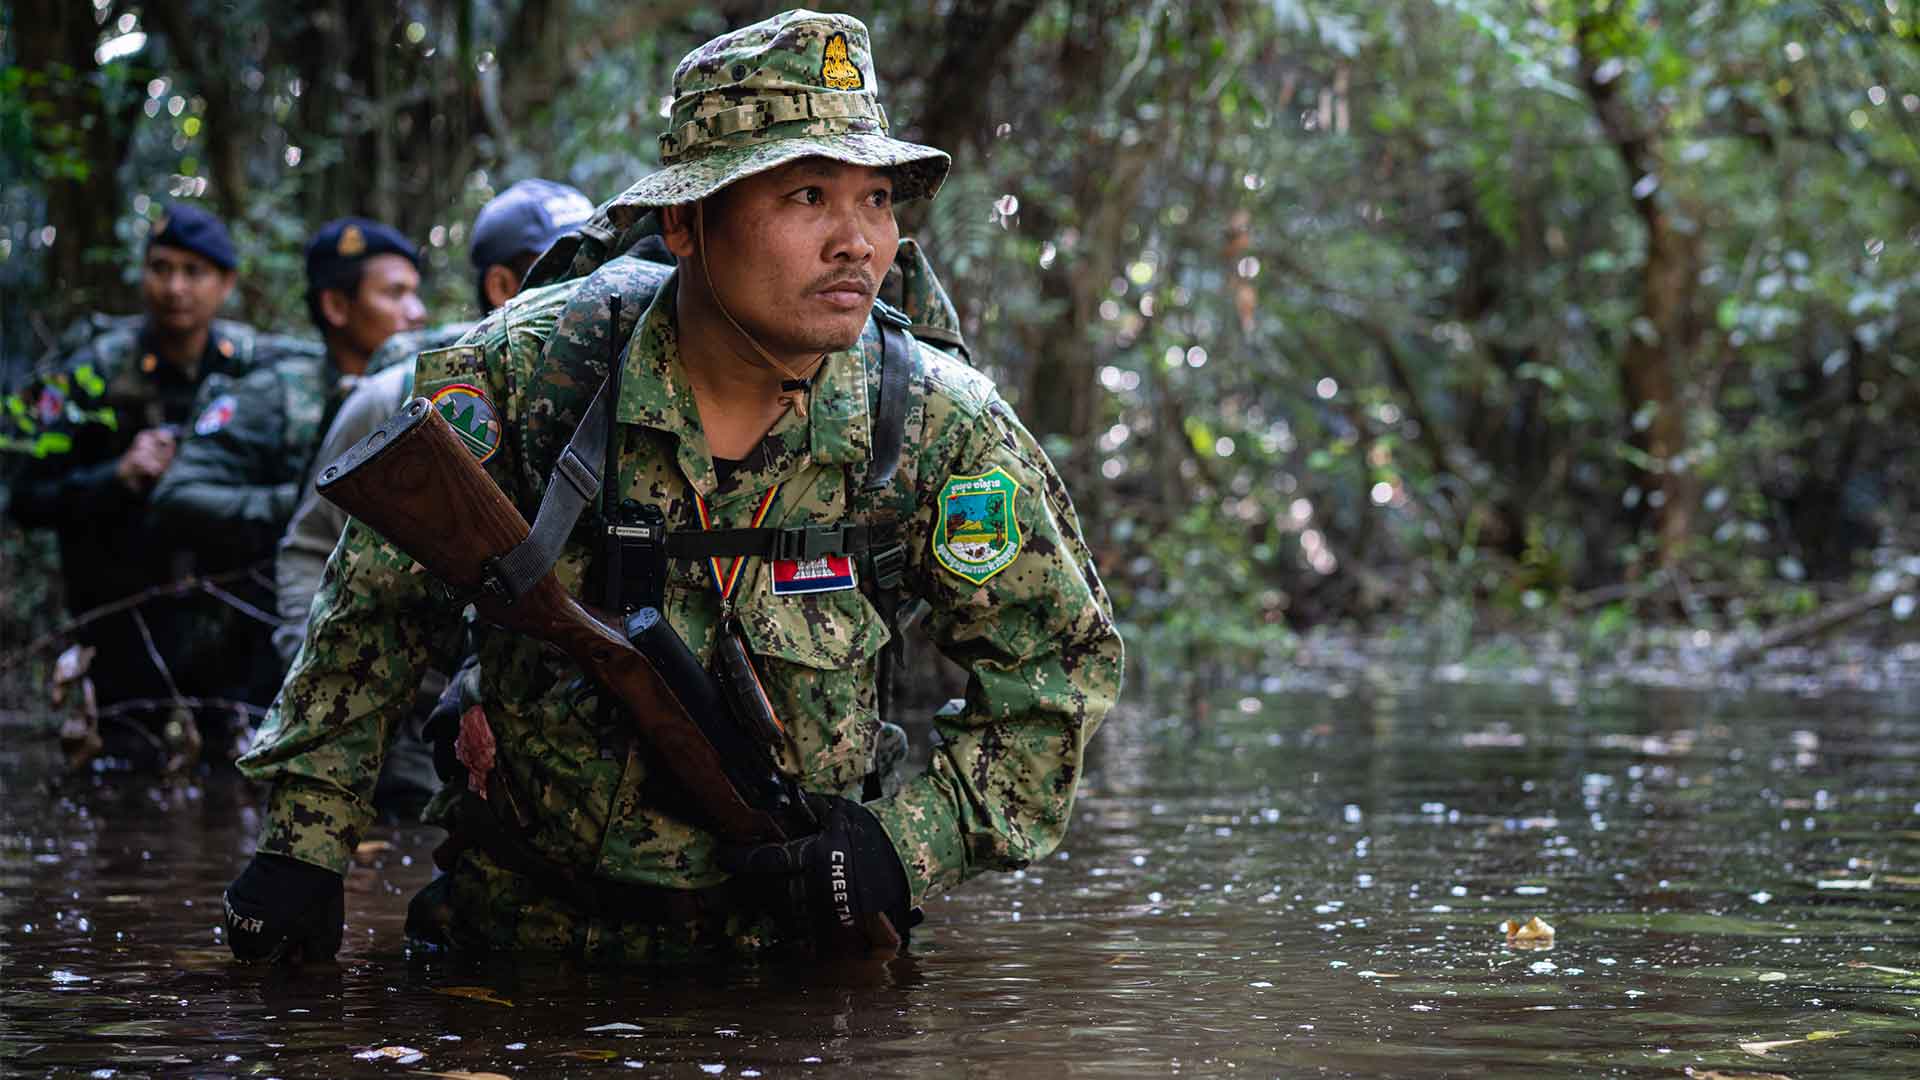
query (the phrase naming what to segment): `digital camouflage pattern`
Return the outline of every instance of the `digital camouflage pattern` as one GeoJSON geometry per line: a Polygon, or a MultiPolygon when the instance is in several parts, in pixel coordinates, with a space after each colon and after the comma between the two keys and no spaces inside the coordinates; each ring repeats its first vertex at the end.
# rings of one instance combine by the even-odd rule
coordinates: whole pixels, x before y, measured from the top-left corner
{"type": "Polygon", "coordinates": [[[154,511],[166,527],[180,531],[227,530],[230,546],[259,554],[271,554],[296,506],[327,425],[358,381],[409,359],[419,351],[456,341],[473,324],[457,323],[393,335],[371,355],[366,375],[342,375],[323,351],[288,356],[237,378],[209,379],[196,402],[195,417],[216,421],[207,411],[226,398],[231,402],[231,417],[186,441],[153,497],[154,511]]]}
{"type": "Polygon", "coordinates": [[[417,330],[396,332],[371,354],[366,370],[360,378],[370,377],[390,368],[413,360],[419,353],[445,347],[456,342],[478,324],[472,321],[455,321],[417,330]]]}
{"type": "Polygon", "coordinates": [[[475,325],[471,322],[461,322],[393,335],[372,354],[367,372],[355,380],[342,399],[326,431],[309,457],[311,463],[301,478],[295,508],[277,545],[274,574],[277,612],[283,624],[272,632],[274,646],[283,663],[289,663],[304,636],[306,620],[326,562],[346,523],[347,514],[313,492],[313,477],[320,467],[346,451],[406,402],[412,389],[415,357],[419,352],[451,345],[475,325]]]}
{"type": "Polygon", "coordinates": [[[196,402],[194,425],[153,495],[152,510],[158,526],[178,535],[198,535],[235,555],[270,553],[295,505],[302,476],[330,412],[344,395],[346,384],[325,354],[287,357],[239,377],[209,379],[196,402]]]}
{"type": "Polygon", "coordinates": [[[689,53],[675,71],[670,126],[660,138],[662,169],[636,182],[614,201],[615,206],[646,208],[695,202],[740,179],[810,155],[893,171],[896,201],[932,196],[945,178],[951,159],[940,150],[890,138],[886,113],[879,102],[867,27],[852,16],[793,10],[718,37],[689,53]]]}
{"type": "MultiPolygon", "coordinates": [[[[933,640],[972,672],[965,710],[937,722],[941,740],[928,771],[871,807],[891,836],[907,871],[913,903],[985,870],[1018,868],[1054,849],[1066,830],[1085,746],[1119,691],[1122,648],[1071,503],[1051,463],[984,376],[928,345],[911,388],[906,451],[892,486],[873,496],[858,491],[870,457],[881,342],[871,321],[858,344],[825,360],[806,417],[788,413],[723,488],[718,484],[676,346],[673,280],[653,265],[617,258],[589,277],[522,294],[457,346],[419,358],[418,393],[461,382],[484,389],[504,425],[504,445],[484,466],[531,521],[550,470],[603,377],[615,342],[632,342],[617,410],[618,492],[662,508],[672,529],[699,529],[692,491],[707,499],[716,528],[743,526],[767,490],[779,484],[767,525],[896,520],[908,541],[907,591],[928,601],[933,640]],[[949,477],[998,469],[1019,480],[1016,514],[1024,540],[1017,559],[983,586],[944,571],[932,554],[936,495],[949,477]],[[617,328],[608,316],[612,296],[626,297],[617,328]],[[631,301],[658,286],[650,309],[631,301]]],[[[411,561],[354,520],[329,563],[308,637],[244,771],[274,786],[259,848],[341,871],[371,818],[368,800],[388,737],[425,665],[452,666],[461,643],[460,612],[411,561]]],[[[490,799],[499,817],[525,819],[524,842],[547,860],[594,881],[701,890],[725,880],[713,860],[716,838],[662,810],[649,779],[655,767],[619,716],[601,717],[599,694],[566,659],[526,638],[489,633],[480,644],[481,696],[498,748],[490,799]]],[[[735,597],[768,694],[789,728],[778,761],[810,790],[856,798],[878,748],[876,660],[890,630],[860,590],[774,596],[766,559],[747,559],[735,597]]],[[[646,926],[617,924],[566,902],[468,851],[437,895],[453,938],[580,952],[579,942],[620,940],[619,956],[659,955],[646,926]],[[541,929],[525,929],[530,906],[541,929]]],[[[705,566],[676,561],[667,588],[665,614],[698,656],[710,654],[722,612],[705,566]]],[[[587,513],[554,568],[565,588],[593,603],[597,522],[587,513]]],[[[731,949],[765,944],[764,925],[737,911],[724,920],[731,949]]]]}

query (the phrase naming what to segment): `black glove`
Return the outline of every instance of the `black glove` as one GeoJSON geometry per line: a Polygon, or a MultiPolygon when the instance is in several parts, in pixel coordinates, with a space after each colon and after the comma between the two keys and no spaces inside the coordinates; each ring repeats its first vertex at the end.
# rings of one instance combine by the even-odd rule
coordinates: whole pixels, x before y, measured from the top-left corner
{"type": "Polygon", "coordinates": [[[341,946],[344,920],[344,878],[328,870],[281,855],[258,852],[225,892],[224,903],[228,942],[236,958],[243,962],[330,961],[341,946]]]}
{"type": "Polygon", "coordinates": [[[919,909],[910,909],[907,876],[888,836],[873,813],[857,802],[834,796],[808,794],[805,799],[822,827],[816,834],[783,842],[723,848],[719,853],[720,866],[733,874],[770,877],[769,890],[784,889],[792,911],[802,912],[818,949],[827,955],[879,952],[891,954],[904,948],[910,928],[921,921],[919,909]]]}

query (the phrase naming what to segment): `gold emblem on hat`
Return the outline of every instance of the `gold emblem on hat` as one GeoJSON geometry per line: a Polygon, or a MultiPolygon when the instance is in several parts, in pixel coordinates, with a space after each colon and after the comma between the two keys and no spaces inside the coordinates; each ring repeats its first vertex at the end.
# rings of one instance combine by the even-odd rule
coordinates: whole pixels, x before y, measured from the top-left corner
{"type": "Polygon", "coordinates": [[[147,353],[142,358],[140,366],[142,371],[149,374],[155,371],[158,365],[158,361],[157,356],[153,353],[147,353]]]}
{"type": "Polygon", "coordinates": [[[356,225],[349,225],[343,230],[337,245],[337,253],[344,257],[354,257],[363,254],[366,250],[366,239],[361,229],[356,225]]]}
{"type": "Polygon", "coordinates": [[[861,69],[850,61],[848,40],[845,32],[834,32],[825,42],[823,63],[821,74],[824,84],[830,88],[841,90],[860,90],[864,85],[861,69]]]}
{"type": "Polygon", "coordinates": [[[225,357],[230,359],[234,356],[236,351],[234,343],[229,339],[223,339],[218,340],[217,347],[219,352],[225,357]]]}

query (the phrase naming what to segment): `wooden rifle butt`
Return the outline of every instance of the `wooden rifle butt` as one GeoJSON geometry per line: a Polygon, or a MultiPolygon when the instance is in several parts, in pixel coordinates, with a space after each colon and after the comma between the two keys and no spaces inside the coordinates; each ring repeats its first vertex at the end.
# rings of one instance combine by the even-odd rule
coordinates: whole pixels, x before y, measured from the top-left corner
{"type": "Polygon", "coordinates": [[[621,633],[597,619],[562,587],[551,570],[518,599],[484,589],[490,562],[514,550],[532,528],[429,401],[417,396],[316,476],[316,490],[379,534],[460,595],[470,596],[482,618],[558,647],[620,702],[641,733],[682,780],[711,828],[732,843],[785,839],[774,817],[747,804],[731,783],[720,756],[671,687],[621,633]]]}

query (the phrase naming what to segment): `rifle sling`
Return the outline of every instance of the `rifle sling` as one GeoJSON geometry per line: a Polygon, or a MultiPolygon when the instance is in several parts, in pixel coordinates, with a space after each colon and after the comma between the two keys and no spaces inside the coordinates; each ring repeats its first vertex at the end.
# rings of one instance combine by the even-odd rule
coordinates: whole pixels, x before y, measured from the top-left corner
{"type": "Polygon", "coordinates": [[[529,535],[511,551],[490,563],[484,583],[487,590],[513,601],[525,594],[550,571],[581,513],[598,493],[602,478],[599,463],[605,460],[610,431],[609,378],[601,383],[576,430],[559,457],[548,482],[529,535]]]}

